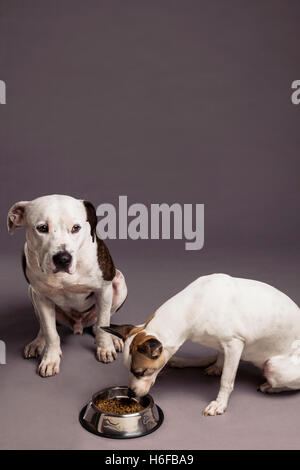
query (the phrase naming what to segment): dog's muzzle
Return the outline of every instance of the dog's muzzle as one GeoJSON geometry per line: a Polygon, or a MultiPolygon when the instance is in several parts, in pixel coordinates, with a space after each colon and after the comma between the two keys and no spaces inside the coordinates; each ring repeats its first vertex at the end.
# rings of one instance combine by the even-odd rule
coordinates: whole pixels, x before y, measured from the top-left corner
{"type": "Polygon", "coordinates": [[[56,273],[60,271],[63,271],[68,272],[70,266],[72,261],[72,257],[70,253],[66,251],[60,251],[53,256],[53,262],[56,268],[54,272],[56,273]]]}

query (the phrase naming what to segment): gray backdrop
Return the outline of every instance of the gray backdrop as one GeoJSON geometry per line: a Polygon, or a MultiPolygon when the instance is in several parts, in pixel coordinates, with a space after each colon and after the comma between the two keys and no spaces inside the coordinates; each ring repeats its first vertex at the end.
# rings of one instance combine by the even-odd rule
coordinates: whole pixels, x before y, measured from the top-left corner
{"type": "MultiPolygon", "coordinates": [[[[35,374],[36,361],[25,362],[21,357],[22,346],[33,338],[37,328],[20,269],[19,258],[24,236],[21,230],[12,238],[6,233],[5,222],[8,209],[15,201],[31,199],[44,194],[61,193],[91,200],[96,206],[102,202],[117,202],[118,195],[128,195],[129,203],[205,203],[205,248],[197,252],[185,251],[183,241],[110,241],[108,245],[117,264],[128,278],[129,298],[116,321],[139,321],[146,318],[167,298],[199,275],[217,271],[264,280],[277,286],[299,302],[299,143],[300,107],[291,104],[291,82],[299,77],[300,3],[296,0],[214,0],[58,1],[0,0],[0,79],[7,83],[7,105],[0,105],[1,182],[0,213],[2,222],[0,236],[2,296],[0,319],[0,338],[7,342],[8,364],[0,367],[0,448],[7,448],[214,448],[297,448],[300,422],[294,407],[300,407],[300,395],[292,394],[269,398],[255,393],[255,387],[263,380],[259,372],[247,364],[242,366],[227,415],[205,420],[200,412],[217,391],[218,379],[202,377],[199,371],[168,371],[153,388],[153,394],[165,411],[166,421],[160,431],[143,439],[124,443],[98,439],[81,429],[77,423],[78,410],[91,393],[107,385],[126,383],[127,375],[120,358],[112,365],[97,364],[93,356],[93,341],[89,334],[77,339],[62,330],[64,355],[61,375],[44,381],[35,374]],[[178,409],[178,397],[189,394],[189,410],[178,409]],[[61,414],[61,423],[57,422],[57,407],[61,414]],[[190,436],[181,430],[187,426],[190,436]]],[[[186,345],[185,354],[201,351],[199,347],[186,345]]]]}

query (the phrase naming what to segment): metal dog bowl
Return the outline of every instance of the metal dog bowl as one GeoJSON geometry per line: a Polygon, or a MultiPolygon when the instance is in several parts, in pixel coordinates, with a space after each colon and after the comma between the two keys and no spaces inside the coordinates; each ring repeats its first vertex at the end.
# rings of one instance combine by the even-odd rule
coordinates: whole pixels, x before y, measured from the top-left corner
{"type": "Polygon", "coordinates": [[[163,421],[164,417],[162,410],[155,404],[152,398],[149,394],[143,397],[133,399],[140,403],[145,408],[138,412],[130,414],[114,414],[103,411],[96,405],[97,400],[115,398],[122,399],[131,398],[128,387],[120,386],[105,389],[94,394],[91,400],[81,411],[79,416],[79,420],[82,426],[91,433],[104,437],[120,439],[133,438],[144,436],[154,431],[159,428],[163,421]]]}

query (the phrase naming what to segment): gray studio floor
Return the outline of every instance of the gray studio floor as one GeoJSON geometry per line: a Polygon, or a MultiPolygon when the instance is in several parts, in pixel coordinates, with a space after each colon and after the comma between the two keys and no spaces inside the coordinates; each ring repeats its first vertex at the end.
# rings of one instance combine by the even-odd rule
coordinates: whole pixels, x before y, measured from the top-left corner
{"type": "MultiPolygon", "coordinates": [[[[35,372],[37,361],[22,359],[22,347],[33,338],[38,328],[26,294],[26,286],[17,257],[1,255],[1,287],[0,338],[7,343],[7,364],[0,366],[0,449],[300,449],[300,393],[295,393],[266,396],[256,391],[257,386],[263,381],[260,371],[248,364],[241,364],[228,411],[224,416],[206,418],[202,416],[202,410],[210,400],[215,398],[218,388],[219,378],[205,377],[199,369],[174,370],[168,369],[158,380],[152,390],[152,395],[165,413],[165,421],[158,431],[143,438],[121,441],[99,438],[82,429],[78,422],[78,413],[83,405],[95,391],[108,386],[127,384],[127,374],[120,355],[115,363],[108,365],[98,363],[94,357],[93,339],[88,333],[80,337],[71,335],[65,329],[61,329],[63,358],[60,375],[47,379],[40,378],[35,372]]],[[[208,249],[194,254],[170,247],[163,255],[145,251],[142,245],[136,244],[134,257],[121,248],[114,255],[121,263],[121,268],[127,276],[129,291],[127,302],[114,320],[119,323],[146,319],[161,302],[199,275],[216,271],[223,271],[236,275],[255,278],[268,282],[282,289],[299,303],[299,253],[286,251],[242,253],[225,251],[211,255],[208,249]]],[[[198,345],[185,345],[182,352],[187,355],[208,353],[198,345]]]]}

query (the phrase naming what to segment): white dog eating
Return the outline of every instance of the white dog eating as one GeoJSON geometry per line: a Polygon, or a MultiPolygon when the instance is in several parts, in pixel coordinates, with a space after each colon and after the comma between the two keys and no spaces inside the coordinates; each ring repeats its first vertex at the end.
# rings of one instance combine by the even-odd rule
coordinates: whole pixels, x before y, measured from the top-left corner
{"type": "Polygon", "coordinates": [[[109,325],[111,315],[126,301],[127,289],[124,277],[115,267],[106,245],[96,235],[97,216],[94,206],[89,202],[62,195],[52,195],[38,198],[32,201],[22,201],[14,204],[8,212],[8,231],[12,234],[16,228],[24,226],[26,230],[26,242],[24,247],[23,266],[25,276],[29,283],[29,293],[35,312],[40,324],[40,330],[35,340],[25,347],[24,356],[28,358],[39,356],[44,351],[38,370],[39,374],[44,377],[59,373],[61,355],[60,340],[56,327],[56,321],[71,328],[75,334],[82,333],[84,327],[94,326],[97,358],[103,362],[112,362],[116,357],[116,352],[123,350],[123,343],[118,339],[103,331],[100,327],[109,325]]]}
{"type": "Polygon", "coordinates": [[[125,365],[130,369],[130,387],[137,396],[145,395],[154,383],[158,374],[167,362],[171,359],[169,364],[174,367],[196,367],[212,365],[206,369],[206,373],[212,375],[221,375],[221,385],[217,398],[209,404],[204,411],[205,416],[225,413],[234,382],[240,359],[249,361],[263,370],[267,381],[259,387],[262,392],[275,393],[287,390],[300,389],[300,311],[298,306],[286,295],[269,285],[258,281],[236,278],[223,274],[214,274],[201,277],[163,304],[144,325],[136,327],[132,325],[112,326],[104,329],[108,332],[113,333],[125,341],[124,354],[125,365]],[[187,339],[219,351],[217,357],[197,359],[171,358],[187,339]]]}

